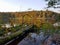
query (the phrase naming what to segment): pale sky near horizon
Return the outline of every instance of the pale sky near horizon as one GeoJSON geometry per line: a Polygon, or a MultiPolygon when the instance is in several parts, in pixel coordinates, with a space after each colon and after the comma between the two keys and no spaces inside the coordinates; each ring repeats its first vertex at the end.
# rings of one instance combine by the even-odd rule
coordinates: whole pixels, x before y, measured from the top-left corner
{"type": "MultiPolygon", "coordinates": [[[[41,10],[45,9],[46,5],[47,6],[45,1],[43,0],[0,0],[0,12],[10,12],[23,11],[27,11],[30,7],[31,9],[32,10],[41,10]]],[[[49,9],[51,10],[54,11],[52,10],[56,11],[58,10],[51,8],[53,9],[49,9]]]]}

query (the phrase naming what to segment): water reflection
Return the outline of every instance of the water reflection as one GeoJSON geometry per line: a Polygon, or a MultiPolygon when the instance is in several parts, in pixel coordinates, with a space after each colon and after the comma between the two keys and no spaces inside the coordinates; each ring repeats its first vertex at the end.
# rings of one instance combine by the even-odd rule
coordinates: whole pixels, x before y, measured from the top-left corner
{"type": "Polygon", "coordinates": [[[52,36],[50,35],[43,35],[45,34],[41,31],[39,34],[35,33],[28,33],[30,34],[19,43],[17,44],[20,45],[57,45],[56,42],[52,41],[52,36]]]}
{"type": "Polygon", "coordinates": [[[38,34],[34,33],[31,33],[18,44],[19,45],[42,45],[42,41],[44,38],[44,33],[42,32],[38,34]]]}

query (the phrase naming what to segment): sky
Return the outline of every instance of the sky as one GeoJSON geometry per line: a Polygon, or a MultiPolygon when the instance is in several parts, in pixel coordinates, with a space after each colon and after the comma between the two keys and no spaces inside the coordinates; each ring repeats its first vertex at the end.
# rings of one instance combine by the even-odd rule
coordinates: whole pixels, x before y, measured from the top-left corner
{"type": "MultiPolygon", "coordinates": [[[[13,12],[24,11],[28,11],[29,9],[32,10],[45,10],[46,8],[45,7],[47,6],[45,1],[43,0],[0,0],[0,12],[13,12]]],[[[57,10],[52,8],[48,9],[54,11],[58,11],[58,8],[57,10]]]]}

